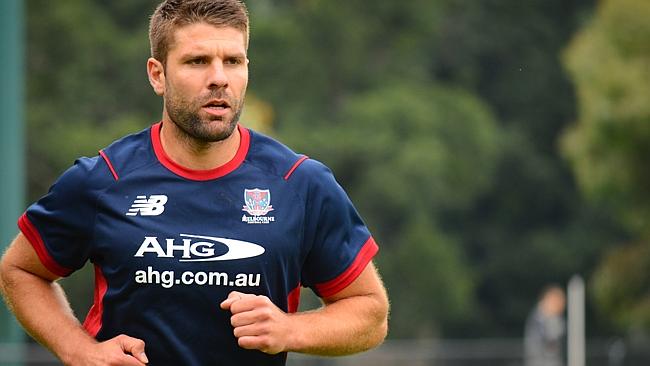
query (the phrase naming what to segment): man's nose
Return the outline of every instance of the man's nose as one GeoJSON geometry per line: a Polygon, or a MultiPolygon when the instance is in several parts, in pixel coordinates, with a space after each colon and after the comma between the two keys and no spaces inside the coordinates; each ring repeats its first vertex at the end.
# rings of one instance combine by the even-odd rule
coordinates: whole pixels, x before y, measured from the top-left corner
{"type": "Polygon", "coordinates": [[[208,88],[212,89],[213,88],[224,88],[228,86],[228,78],[225,72],[224,65],[220,62],[215,62],[210,65],[208,77],[208,88]]]}

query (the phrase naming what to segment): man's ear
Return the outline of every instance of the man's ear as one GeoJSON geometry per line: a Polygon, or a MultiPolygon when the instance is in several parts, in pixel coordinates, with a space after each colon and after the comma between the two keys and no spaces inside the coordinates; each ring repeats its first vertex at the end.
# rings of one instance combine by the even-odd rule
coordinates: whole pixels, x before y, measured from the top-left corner
{"type": "Polygon", "coordinates": [[[154,58],[149,58],[147,61],[147,72],[150,83],[155,93],[160,96],[163,96],[165,91],[165,79],[164,66],[161,62],[154,58]]]}

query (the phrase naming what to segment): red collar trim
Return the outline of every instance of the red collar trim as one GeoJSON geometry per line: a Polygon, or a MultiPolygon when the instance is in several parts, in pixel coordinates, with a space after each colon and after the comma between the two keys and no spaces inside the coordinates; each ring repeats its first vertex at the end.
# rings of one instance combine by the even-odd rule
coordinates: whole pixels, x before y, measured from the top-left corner
{"type": "Polygon", "coordinates": [[[213,169],[205,170],[195,170],[187,168],[177,163],[170,158],[163,149],[160,137],[160,130],[163,122],[155,123],[151,128],[151,139],[155,155],[161,164],[174,173],[180,176],[191,180],[204,181],[220,178],[230,173],[239,167],[244,161],[249,149],[250,143],[250,134],[248,129],[238,125],[237,127],[240,133],[240,143],[237,151],[234,157],[228,162],[223,165],[213,169]]]}

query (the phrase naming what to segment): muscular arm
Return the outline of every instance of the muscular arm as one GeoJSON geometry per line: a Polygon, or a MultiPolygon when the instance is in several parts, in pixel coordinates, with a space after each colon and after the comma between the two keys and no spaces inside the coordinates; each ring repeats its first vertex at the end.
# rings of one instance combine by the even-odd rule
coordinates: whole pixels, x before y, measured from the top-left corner
{"type": "Polygon", "coordinates": [[[27,332],[35,339],[49,349],[67,365],[130,365],[137,366],[144,365],[136,357],[145,363],[144,344],[141,340],[124,336],[117,337],[110,341],[99,343],[84,330],[72,311],[61,287],[56,283],[57,277],[43,266],[36,253],[23,234],[19,234],[4,255],[0,263],[0,289],[7,303],[27,332]]]}
{"type": "Polygon", "coordinates": [[[346,288],[334,296],[323,299],[326,306],[314,311],[292,314],[295,334],[290,350],[305,353],[325,355],[342,355],[355,353],[367,350],[376,346],[382,342],[387,335],[388,325],[388,299],[384,288],[373,264],[369,263],[366,268],[355,281],[346,288]]]}
{"type": "Polygon", "coordinates": [[[292,314],[286,314],[273,305],[266,297],[233,292],[221,305],[223,309],[229,309],[233,314],[231,321],[240,346],[244,348],[257,349],[269,353],[275,353],[287,351],[332,356],[351,354],[367,350],[381,344],[387,333],[388,299],[384,288],[373,264],[371,262],[354,282],[336,295],[324,299],[324,306],[317,310],[292,314]]]}

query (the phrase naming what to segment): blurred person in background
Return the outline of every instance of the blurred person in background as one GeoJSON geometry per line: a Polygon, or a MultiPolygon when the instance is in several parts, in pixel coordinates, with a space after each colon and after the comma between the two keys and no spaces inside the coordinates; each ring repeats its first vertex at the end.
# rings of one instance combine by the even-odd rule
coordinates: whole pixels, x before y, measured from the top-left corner
{"type": "Polygon", "coordinates": [[[541,293],[539,300],[527,319],[525,327],[524,344],[525,366],[560,366],[564,365],[564,354],[563,350],[565,330],[564,310],[566,303],[565,293],[562,288],[556,285],[549,285],[541,293]]]}
{"type": "Polygon", "coordinates": [[[114,142],[95,157],[78,159],[53,185],[47,195],[29,207],[18,222],[21,231],[0,262],[0,287],[11,309],[27,331],[67,365],[249,365],[284,365],[289,351],[333,356],[360,352],[376,346],[386,337],[388,305],[386,292],[372,261],[379,248],[343,190],[325,165],[297,154],[278,142],[238,124],[248,80],[249,21],[246,6],[238,0],[167,0],[160,4],[151,18],[150,35],[152,54],[147,63],[148,76],[155,93],[163,98],[162,121],[143,131],[114,142]],[[83,325],[76,319],[57,280],[81,268],[90,260],[95,266],[95,301],[83,325]],[[322,299],[325,306],[309,312],[297,312],[301,286],[311,287],[322,299]]]}

